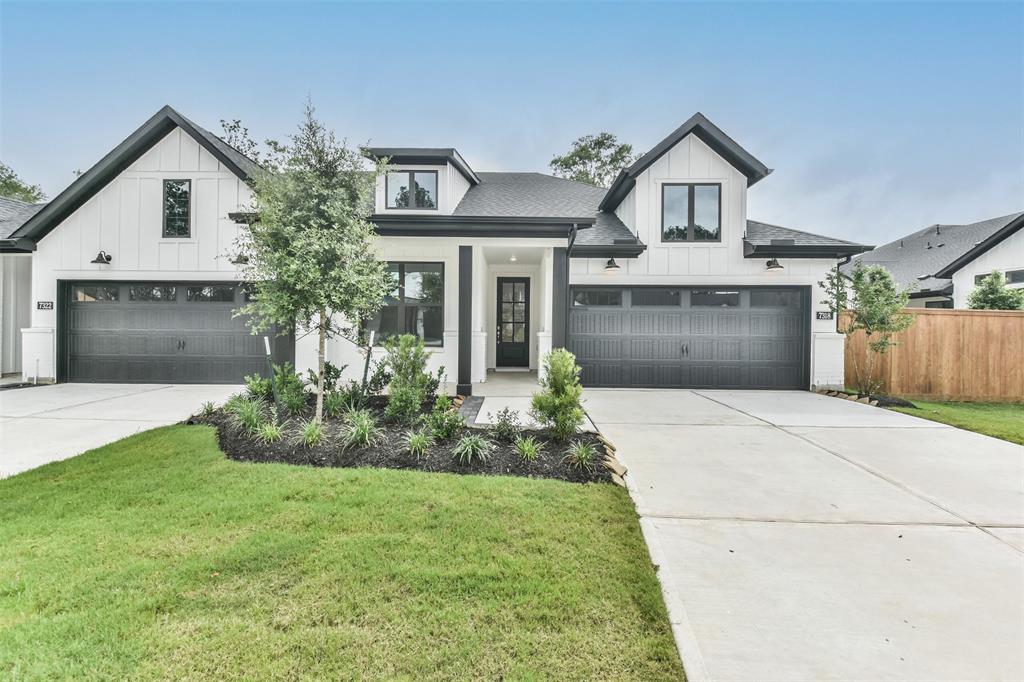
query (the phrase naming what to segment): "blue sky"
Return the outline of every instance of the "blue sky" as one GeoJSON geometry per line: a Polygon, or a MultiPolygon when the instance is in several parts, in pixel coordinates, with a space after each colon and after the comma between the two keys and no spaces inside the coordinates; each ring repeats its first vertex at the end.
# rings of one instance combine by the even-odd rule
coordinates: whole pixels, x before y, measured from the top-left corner
{"type": "Polygon", "coordinates": [[[905,3],[414,4],[276,3],[171,4],[21,3],[0,0],[0,159],[53,196],[166,102],[213,131],[221,118],[241,118],[257,138],[283,136],[292,130],[308,93],[323,119],[355,143],[457,147],[476,170],[547,170],[547,162],[580,135],[608,130],[645,151],[697,110],[704,113],[776,172],[749,192],[749,217],[869,243],[881,243],[933,223],[968,222],[1024,209],[1024,3],[905,3]]]}

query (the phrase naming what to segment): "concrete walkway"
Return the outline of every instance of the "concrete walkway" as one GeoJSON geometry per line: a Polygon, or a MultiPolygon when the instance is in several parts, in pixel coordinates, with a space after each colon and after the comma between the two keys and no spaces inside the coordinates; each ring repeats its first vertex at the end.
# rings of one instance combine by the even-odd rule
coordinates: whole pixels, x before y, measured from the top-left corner
{"type": "Polygon", "coordinates": [[[689,680],[1021,680],[1024,670],[1024,447],[897,413],[805,392],[588,390],[586,407],[593,421],[617,446],[666,598],[689,680]]]}
{"type": "Polygon", "coordinates": [[[0,391],[0,477],[8,476],[52,462],[67,458],[147,429],[179,422],[197,412],[205,401],[221,402],[241,387],[235,386],[213,385],[95,384],[60,384],[0,391]]]}

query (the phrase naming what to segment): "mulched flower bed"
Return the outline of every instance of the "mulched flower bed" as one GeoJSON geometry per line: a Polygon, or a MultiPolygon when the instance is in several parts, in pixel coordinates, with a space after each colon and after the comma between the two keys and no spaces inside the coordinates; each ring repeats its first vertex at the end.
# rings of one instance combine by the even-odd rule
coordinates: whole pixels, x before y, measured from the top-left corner
{"type": "MultiPolygon", "coordinates": [[[[192,417],[187,423],[213,425],[217,431],[220,448],[230,459],[249,462],[271,462],[324,467],[372,467],[463,474],[508,475],[535,478],[548,478],[577,483],[612,482],[611,471],[604,465],[605,447],[596,434],[581,432],[573,440],[594,444],[596,452],[592,470],[574,468],[561,461],[570,442],[552,440],[544,431],[522,430],[521,435],[534,437],[544,446],[535,461],[525,462],[512,445],[489,437],[487,429],[467,428],[450,440],[436,442],[419,458],[407,451],[405,443],[409,428],[385,423],[383,398],[371,402],[369,410],[385,434],[379,443],[366,448],[343,450],[341,433],[346,421],[342,418],[324,418],[324,443],[310,449],[297,440],[297,423],[313,415],[311,407],[299,418],[293,418],[286,424],[284,437],[276,443],[266,443],[232,425],[228,415],[220,408],[210,415],[192,417]],[[461,436],[472,433],[484,435],[496,446],[485,461],[462,465],[454,459],[452,451],[461,436]]],[[[429,412],[430,405],[424,403],[423,412],[429,412]]]]}

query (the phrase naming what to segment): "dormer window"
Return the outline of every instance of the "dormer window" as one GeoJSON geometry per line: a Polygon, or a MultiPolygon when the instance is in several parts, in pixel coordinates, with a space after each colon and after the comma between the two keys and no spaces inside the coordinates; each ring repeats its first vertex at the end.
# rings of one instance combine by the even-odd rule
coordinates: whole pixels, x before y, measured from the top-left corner
{"type": "Polygon", "coordinates": [[[386,209],[437,210],[437,193],[438,175],[437,171],[396,171],[387,173],[386,184],[386,209]]]}
{"type": "Polygon", "coordinates": [[[708,183],[667,184],[662,184],[662,242],[721,241],[721,185],[708,183]]]}

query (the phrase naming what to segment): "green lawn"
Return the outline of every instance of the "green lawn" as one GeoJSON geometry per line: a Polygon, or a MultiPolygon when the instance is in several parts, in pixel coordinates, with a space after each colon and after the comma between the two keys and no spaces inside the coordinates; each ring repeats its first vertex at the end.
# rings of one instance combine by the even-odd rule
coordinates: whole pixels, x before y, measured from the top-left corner
{"type": "Polygon", "coordinates": [[[501,477],[463,476],[366,469],[352,470],[245,464],[225,460],[209,427],[177,426],[147,432],[77,457],[0,481],[0,679],[600,679],[680,679],[682,672],[658,586],[629,496],[620,487],[501,477]]]}
{"type": "Polygon", "coordinates": [[[1024,404],[1016,403],[927,402],[915,399],[911,401],[921,409],[903,408],[890,408],[897,411],[951,425],[1020,444],[1024,444],[1024,404]]]}

